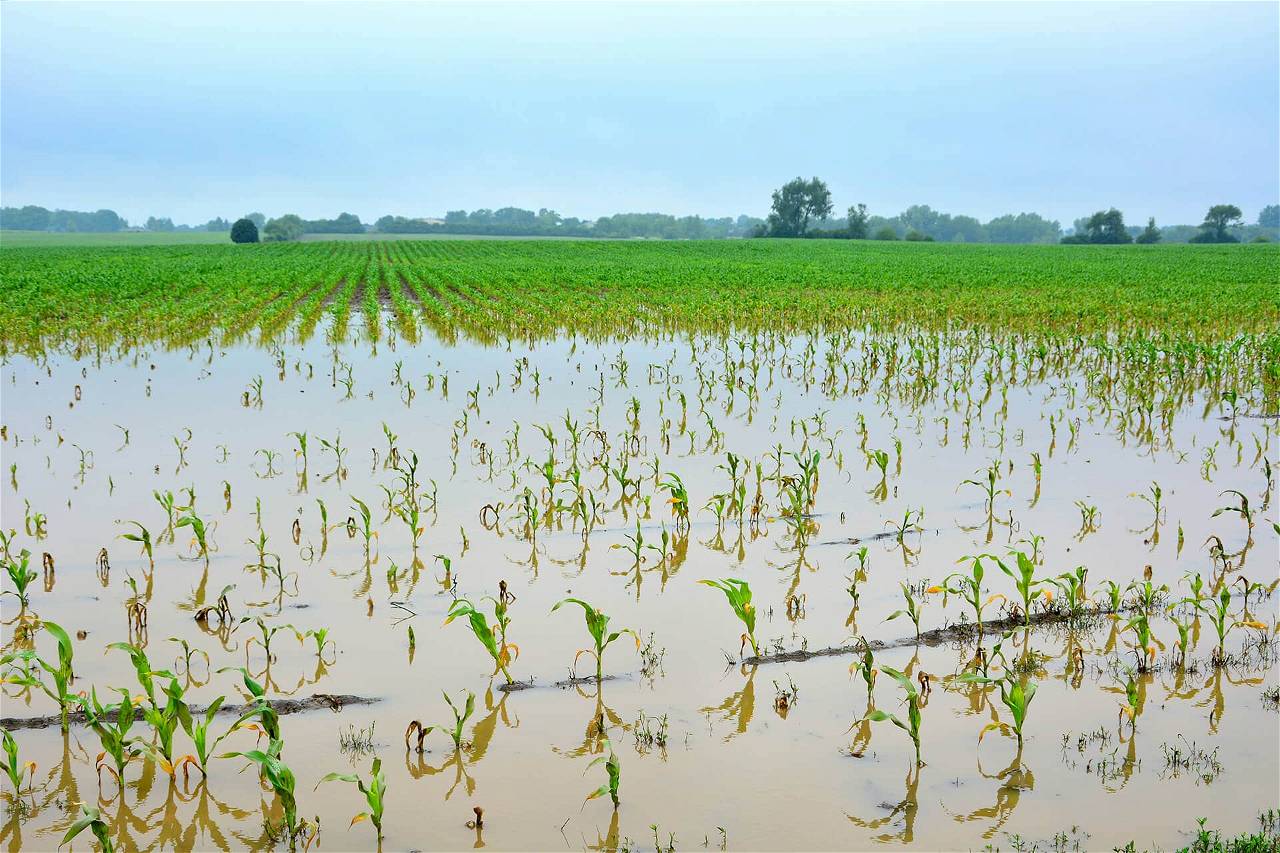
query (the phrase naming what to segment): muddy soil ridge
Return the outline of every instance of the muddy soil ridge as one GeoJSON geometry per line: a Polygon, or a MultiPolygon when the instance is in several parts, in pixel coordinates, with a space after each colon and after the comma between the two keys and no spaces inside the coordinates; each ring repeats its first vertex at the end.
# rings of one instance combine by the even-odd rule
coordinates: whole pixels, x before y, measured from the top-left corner
{"type": "MultiPolygon", "coordinates": [[[[306,698],[293,698],[264,700],[280,716],[325,709],[336,713],[349,705],[366,705],[376,703],[379,699],[346,694],[332,694],[318,693],[306,698]]],[[[0,726],[8,730],[39,729],[61,725],[62,719],[61,713],[38,717],[10,717],[0,718],[0,726]]],[[[241,714],[255,707],[257,703],[241,704],[223,704],[218,710],[218,715],[241,714]]],[[[83,710],[68,711],[67,718],[69,724],[83,725],[88,721],[83,710]]],[[[206,713],[207,706],[191,706],[190,710],[194,717],[206,713]]],[[[143,718],[143,709],[135,706],[135,720],[143,718]]]]}

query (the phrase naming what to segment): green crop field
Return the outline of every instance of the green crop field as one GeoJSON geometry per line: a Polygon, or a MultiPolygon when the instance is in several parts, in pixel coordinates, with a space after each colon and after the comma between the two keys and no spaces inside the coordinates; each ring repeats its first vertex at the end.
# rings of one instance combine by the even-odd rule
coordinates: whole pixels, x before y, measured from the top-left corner
{"type": "Polygon", "coordinates": [[[257,330],[267,338],[293,327],[308,335],[318,329],[342,337],[353,323],[376,333],[381,322],[396,322],[406,331],[423,321],[441,333],[461,332],[484,338],[546,336],[564,330],[603,335],[625,335],[654,328],[845,328],[866,324],[964,325],[1037,331],[1156,333],[1199,342],[1229,341],[1244,333],[1253,344],[1275,341],[1280,319],[1280,246],[1167,246],[1137,247],[944,245],[830,241],[632,242],[430,241],[123,247],[13,247],[0,248],[0,334],[7,349],[32,350],[74,342],[128,340],[182,343],[219,331],[234,336],[257,330]]]}

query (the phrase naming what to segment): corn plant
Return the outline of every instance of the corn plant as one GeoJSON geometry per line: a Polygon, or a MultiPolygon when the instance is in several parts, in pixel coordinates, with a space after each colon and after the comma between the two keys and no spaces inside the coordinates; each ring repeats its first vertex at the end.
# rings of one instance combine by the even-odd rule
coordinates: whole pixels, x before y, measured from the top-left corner
{"type": "Polygon", "coordinates": [[[238,624],[253,623],[259,628],[259,636],[250,636],[245,643],[246,660],[247,659],[250,645],[256,640],[264,649],[268,665],[274,662],[275,658],[271,650],[271,645],[276,634],[287,629],[292,633],[300,644],[304,642],[304,636],[290,623],[270,625],[260,616],[243,616],[238,624]]]}
{"type": "MultiPolygon", "coordinates": [[[[1034,577],[1035,571],[1035,564],[1031,557],[1020,550],[1010,549],[1016,560],[1016,571],[999,558],[994,558],[1002,572],[1014,580],[1016,589],[1022,601],[1024,626],[1030,625],[1032,602],[1040,595],[1036,591],[1036,587],[1048,585],[1050,581],[1044,579],[1038,580],[1034,577]]],[[[1042,591],[1046,598],[1051,598],[1051,593],[1046,589],[1042,591]]]]}
{"type": "Polygon", "coordinates": [[[261,728],[270,741],[282,741],[278,715],[265,696],[265,689],[250,674],[246,667],[229,667],[218,670],[219,673],[234,670],[241,674],[245,689],[250,699],[249,706],[229,729],[234,731],[250,720],[256,718],[260,721],[261,728]]]}
{"type": "Polygon", "coordinates": [[[280,802],[284,813],[284,827],[287,832],[291,850],[296,848],[297,841],[301,839],[309,843],[310,837],[315,831],[308,821],[299,818],[295,793],[296,781],[293,770],[279,758],[284,743],[277,738],[272,738],[266,752],[254,750],[221,754],[219,758],[243,758],[254,763],[273,790],[280,802]]]}
{"type": "Polygon", "coordinates": [[[7,664],[17,661],[18,672],[5,677],[4,681],[30,688],[37,687],[47,694],[60,708],[62,729],[66,731],[68,724],[68,708],[78,701],[70,688],[74,678],[72,641],[65,630],[55,623],[45,620],[40,625],[57,641],[58,659],[56,666],[30,650],[5,655],[0,662],[7,664]],[[46,684],[40,673],[48,674],[52,684],[46,684]],[[31,670],[34,662],[37,671],[31,670]]]}
{"type": "Polygon", "coordinates": [[[577,604],[583,609],[586,626],[593,641],[594,649],[582,649],[575,656],[575,665],[582,654],[591,655],[596,661],[596,682],[602,681],[602,656],[608,646],[624,634],[630,635],[635,642],[638,651],[640,646],[640,636],[632,629],[624,628],[609,634],[608,627],[611,617],[578,598],[566,598],[554,605],[551,612],[554,612],[567,603],[577,604]]]}
{"type": "MultiPolygon", "coordinates": [[[[916,639],[919,643],[920,633],[920,619],[923,608],[913,595],[909,586],[904,582],[899,582],[906,605],[905,609],[895,611],[888,616],[885,621],[891,621],[901,616],[906,616],[911,619],[914,626],[916,639]]],[[[938,589],[936,586],[931,589],[938,589]]]]}
{"type": "Polygon", "coordinates": [[[874,659],[870,645],[864,637],[859,638],[862,649],[860,658],[850,666],[850,673],[858,672],[863,679],[866,687],[868,704],[872,701],[872,693],[878,670],[874,667],[874,659]]]}
{"type": "Polygon", "coordinates": [[[316,790],[320,784],[331,781],[341,781],[353,783],[364,796],[368,807],[368,811],[359,813],[352,818],[349,828],[362,820],[370,820],[376,831],[379,844],[383,838],[382,823],[385,796],[387,788],[385,777],[381,769],[381,759],[374,757],[368,784],[357,775],[332,772],[326,775],[317,783],[316,790]]]}
{"type": "Polygon", "coordinates": [[[726,578],[718,580],[702,579],[699,583],[718,589],[724,593],[734,613],[748,630],[741,636],[740,655],[749,641],[754,655],[758,657],[760,653],[755,634],[756,611],[752,603],[752,594],[747,581],[734,578],[726,578]]]}
{"type": "Polygon", "coordinates": [[[612,748],[611,741],[605,737],[604,747],[609,754],[599,756],[589,763],[587,769],[603,764],[607,774],[607,781],[584,798],[583,808],[590,800],[604,796],[609,795],[616,810],[620,804],[619,793],[621,771],[619,762],[612,748]]]}
{"type": "Polygon", "coordinates": [[[28,788],[32,784],[37,765],[34,761],[20,762],[17,743],[8,729],[0,728],[0,736],[3,740],[3,748],[5,753],[4,770],[14,788],[15,796],[20,796],[22,792],[22,778],[24,774],[28,776],[28,788]]]}
{"type": "Polygon", "coordinates": [[[1230,631],[1236,627],[1267,629],[1263,623],[1250,620],[1235,620],[1230,617],[1229,612],[1231,597],[1229,589],[1224,585],[1216,598],[1209,598],[1196,604],[1198,609],[1207,615],[1219,640],[1213,656],[1214,665],[1222,665],[1225,660],[1225,640],[1230,631]]]}
{"type": "Polygon", "coordinates": [[[1238,503],[1233,506],[1229,505],[1215,509],[1210,517],[1216,517],[1224,513],[1237,513],[1247,525],[1247,532],[1251,536],[1254,525],[1254,517],[1248,497],[1241,492],[1230,488],[1220,493],[1220,497],[1227,495],[1234,495],[1238,503]]]}
{"type": "Polygon", "coordinates": [[[128,522],[138,528],[138,533],[124,533],[119,536],[124,539],[140,543],[143,552],[148,558],[150,567],[154,570],[154,559],[152,538],[149,530],[137,521],[128,522]]]}
{"type": "Polygon", "coordinates": [[[406,749],[408,749],[410,738],[415,735],[417,739],[417,752],[424,752],[423,744],[425,737],[433,731],[438,730],[448,735],[452,739],[455,751],[462,749],[462,737],[465,724],[474,712],[475,704],[475,694],[468,690],[461,712],[449,696],[441,691],[455,718],[452,728],[444,725],[433,725],[425,726],[418,720],[412,721],[406,729],[405,738],[406,749]]]}
{"type": "Polygon", "coordinates": [[[68,829],[59,847],[65,845],[86,829],[89,829],[99,843],[102,853],[113,853],[114,849],[106,822],[102,819],[100,809],[81,803],[81,815],[68,829]]]}
{"type": "Polygon", "coordinates": [[[689,525],[689,519],[690,499],[686,488],[681,478],[676,473],[668,473],[665,479],[658,486],[667,491],[669,495],[668,502],[678,530],[689,525]]]}
{"type": "Polygon", "coordinates": [[[92,688],[89,697],[79,696],[78,700],[86,718],[86,722],[98,737],[103,749],[95,761],[100,784],[103,768],[114,774],[118,785],[123,791],[123,775],[127,765],[135,755],[130,748],[129,732],[135,720],[133,701],[128,689],[117,687],[122,699],[118,704],[103,706],[96,694],[96,688],[92,688]],[[104,763],[108,755],[113,760],[114,768],[104,763]]]}
{"type": "Polygon", "coordinates": [[[236,730],[234,725],[219,737],[209,742],[209,729],[215,716],[225,701],[225,696],[219,695],[211,702],[202,715],[196,716],[188,710],[180,716],[180,722],[195,746],[195,763],[203,776],[207,776],[208,761],[213,750],[221,740],[236,730]]]}
{"type": "Polygon", "coordinates": [[[1149,660],[1155,656],[1155,638],[1150,626],[1146,612],[1142,612],[1128,620],[1123,629],[1127,631],[1133,631],[1135,638],[1135,654],[1137,658],[1137,669],[1139,673],[1146,672],[1149,660]]]}
{"type": "Polygon", "coordinates": [[[917,766],[922,766],[920,734],[922,719],[920,711],[920,694],[910,678],[902,672],[891,667],[883,666],[882,670],[896,681],[905,692],[908,706],[908,722],[905,723],[895,715],[875,708],[865,718],[875,722],[888,720],[908,734],[915,746],[915,758],[917,766]]]}
{"type": "Polygon", "coordinates": [[[9,594],[18,598],[21,609],[25,609],[29,603],[27,588],[39,576],[35,570],[29,568],[30,552],[24,548],[16,559],[5,559],[5,569],[11,582],[15,588],[15,591],[4,591],[1,595],[9,594]]]}
{"type": "Polygon", "coordinates": [[[1081,614],[1086,597],[1085,586],[1088,570],[1081,565],[1072,572],[1065,572],[1050,580],[1058,590],[1060,595],[1066,601],[1070,616],[1074,619],[1081,614]]]}
{"type": "Polygon", "coordinates": [[[963,557],[960,561],[970,560],[970,573],[954,572],[947,576],[937,590],[944,592],[944,607],[948,596],[958,595],[973,608],[980,642],[983,631],[983,620],[982,616],[984,608],[998,599],[1002,601],[1006,597],[997,593],[983,600],[982,583],[985,572],[982,559],[992,555],[983,555],[963,557]]]}
{"type": "Polygon", "coordinates": [[[175,523],[175,527],[190,527],[193,534],[193,544],[198,546],[198,556],[204,557],[208,562],[210,550],[207,535],[208,531],[204,522],[193,510],[188,510],[186,514],[179,518],[175,523]]]}
{"type": "Polygon", "coordinates": [[[465,616],[474,636],[480,641],[495,662],[497,670],[501,672],[508,684],[515,683],[507,667],[513,659],[510,649],[515,648],[518,655],[518,648],[506,641],[506,627],[509,621],[506,615],[507,604],[499,602],[491,597],[484,598],[494,603],[497,633],[490,627],[484,614],[467,599],[460,599],[454,603],[448,614],[444,624],[449,624],[455,619],[465,616]]]}
{"type": "Polygon", "coordinates": [[[1001,701],[1010,712],[1014,722],[1012,727],[1005,723],[998,721],[993,722],[984,727],[979,734],[979,744],[987,732],[994,730],[1001,730],[1007,732],[1012,728],[1020,750],[1024,744],[1023,728],[1029,706],[1037,690],[1037,683],[1029,679],[1024,681],[1012,672],[1006,672],[1003,677],[996,679],[981,676],[976,673],[967,673],[960,677],[960,681],[978,684],[994,684],[999,688],[1001,701]]]}

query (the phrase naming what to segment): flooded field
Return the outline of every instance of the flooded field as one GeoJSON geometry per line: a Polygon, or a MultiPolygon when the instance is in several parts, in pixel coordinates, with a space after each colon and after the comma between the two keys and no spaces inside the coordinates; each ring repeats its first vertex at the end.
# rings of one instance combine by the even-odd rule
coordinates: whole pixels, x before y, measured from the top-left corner
{"type": "Polygon", "coordinates": [[[1255,347],[1143,354],[1130,347],[1001,332],[896,330],[678,332],[479,343],[416,327],[410,343],[387,312],[375,341],[364,330],[322,334],[8,355],[3,365],[5,583],[3,720],[16,745],[0,843],[9,849],[55,849],[88,804],[102,819],[67,846],[86,850],[99,830],[119,849],[269,849],[320,843],[322,849],[865,849],[903,845],[921,849],[1177,847],[1190,843],[1199,816],[1226,832],[1254,831],[1277,802],[1277,533],[1272,521],[1277,422],[1255,347]],[[74,678],[60,687],[58,630],[66,630],[74,678]],[[138,707],[122,746],[117,708],[123,694],[138,707]],[[601,656],[583,619],[603,612],[601,656]],[[244,712],[202,713],[222,696],[244,712]],[[265,704],[320,696],[308,709],[265,704]]]}

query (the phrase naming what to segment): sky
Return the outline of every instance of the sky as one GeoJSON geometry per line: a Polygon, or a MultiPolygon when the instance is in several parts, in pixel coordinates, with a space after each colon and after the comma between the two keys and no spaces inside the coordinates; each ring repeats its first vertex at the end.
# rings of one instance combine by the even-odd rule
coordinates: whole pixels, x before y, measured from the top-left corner
{"type": "Polygon", "coordinates": [[[0,201],[76,209],[112,208],[136,224],[153,215],[193,223],[255,211],[315,218],[349,210],[368,222],[382,215],[428,216],[459,208],[544,207],[584,219],[624,211],[712,215],[767,214],[770,192],[792,177],[818,175],[829,184],[838,213],[857,201],[885,216],[917,203],[981,218],[1032,210],[1064,223],[1103,207],[1119,206],[1129,222],[1198,223],[1211,203],[1235,203],[1249,221],[1280,196],[1280,3],[1239,3],[562,4],[254,3],[38,3],[0,2],[0,201]]]}

